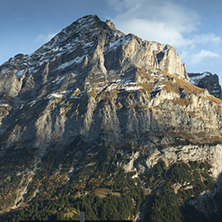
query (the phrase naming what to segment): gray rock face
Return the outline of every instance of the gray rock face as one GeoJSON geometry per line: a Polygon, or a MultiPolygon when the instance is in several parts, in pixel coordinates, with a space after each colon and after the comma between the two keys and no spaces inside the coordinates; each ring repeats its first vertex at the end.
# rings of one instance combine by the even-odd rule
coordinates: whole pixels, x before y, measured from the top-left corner
{"type": "Polygon", "coordinates": [[[25,146],[33,147],[38,149],[37,155],[43,155],[49,147],[57,148],[70,143],[79,135],[87,142],[92,142],[99,139],[105,143],[113,142],[120,143],[142,144],[151,147],[165,146],[175,143],[175,138],[203,143],[220,141],[221,135],[221,101],[213,97],[206,91],[198,88],[189,83],[185,67],[181,62],[174,48],[168,45],[162,45],[156,42],[145,41],[132,34],[125,35],[116,29],[110,21],[103,22],[96,16],[85,16],[64,29],[50,41],[32,54],[28,55],[20,54],[3,64],[0,68],[0,94],[2,111],[0,131],[1,133],[2,149],[12,146],[25,146]]]}
{"type": "Polygon", "coordinates": [[[168,45],[162,45],[156,42],[145,41],[132,34],[126,35],[115,29],[114,25],[109,21],[105,23],[99,20],[98,16],[86,16],[76,21],[31,55],[18,55],[5,63],[0,67],[1,79],[0,95],[4,112],[1,123],[2,140],[4,139],[3,148],[22,143],[35,148],[40,148],[39,155],[44,154],[46,148],[51,146],[70,143],[76,137],[80,135],[87,141],[91,142],[99,138],[106,142],[114,141],[118,143],[122,142],[152,146],[172,144],[174,136],[201,142],[218,140],[221,136],[221,103],[210,96],[206,91],[196,88],[189,83],[185,68],[180,62],[180,58],[176,53],[175,49],[168,45]]]}
{"type": "Polygon", "coordinates": [[[35,91],[37,96],[43,92],[42,86],[47,82],[54,81],[56,77],[62,76],[69,71],[77,73],[83,77],[87,76],[89,72],[101,72],[107,78],[110,71],[123,72],[133,66],[153,70],[160,69],[184,79],[188,80],[188,76],[185,67],[181,62],[174,48],[168,45],[161,45],[161,43],[144,41],[136,36],[131,34],[126,35],[115,29],[115,27],[109,20],[107,23],[100,21],[97,16],[87,16],[78,20],[71,25],[64,29],[49,42],[43,46],[31,55],[24,55],[20,54],[11,59],[0,67],[1,79],[0,94],[11,98],[23,94],[28,91],[35,91]]]}
{"type": "Polygon", "coordinates": [[[189,79],[190,77],[190,82],[196,86],[207,89],[209,92],[211,94],[218,98],[222,99],[221,88],[220,83],[219,85],[219,80],[218,75],[209,73],[210,72],[206,72],[202,73],[188,73],[189,79]]]}
{"type": "MultiPolygon", "coordinates": [[[[174,75],[171,82],[176,81],[175,76],[188,81],[184,65],[180,64],[180,58],[172,47],[154,42],[144,41],[131,34],[125,35],[115,29],[114,24],[101,22],[96,16],[88,16],[78,20],[65,29],[37,51],[30,55],[18,55],[1,66],[1,95],[3,100],[7,99],[14,109],[20,107],[5,118],[13,125],[15,117],[25,119],[26,127],[16,124],[16,129],[11,132],[6,143],[13,144],[22,137],[28,138],[33,136],[30,132],[36,135],[35,147],[44,147],[58,140],[68,142],[73,136],[84,135],[87,141],[91,141],[99,137],[103,131],[107,133],[104,139],[109,140],[113,137],[121,141],[120,134],[128,135],[133,134],[140,135],[147,132],[156,130],[161,131],[179,123],[172,120],[172,114],[162,114],[162,118],[171,118],[170,122],[162,123],[153,107],[161,107],[167,110],[169,100],[179,99],[182,91],[178,93],[162,90],[166,77],[163,73],[153,70],[160,69],[174,75]],[[29,110],[29,114],[23,115],[25,110],[29,110]],[[33,118],[32,112],[36,112],[37,116],[33,118]]],[[[182,121],[190,121],[184,116],[182,121]]],[[[2,124],[2,132],[6,125],[2,124]]],[[[175,107],[174,113],[179,109],[175,107]]]]}

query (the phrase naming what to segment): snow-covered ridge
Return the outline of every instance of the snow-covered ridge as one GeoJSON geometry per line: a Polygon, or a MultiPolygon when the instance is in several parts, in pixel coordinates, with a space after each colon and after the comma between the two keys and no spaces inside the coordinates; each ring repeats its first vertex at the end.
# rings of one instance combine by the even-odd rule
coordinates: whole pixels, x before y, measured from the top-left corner
{"type": "Polygon", "coordinates": [[[124,44],[132,39],[132,36],[130,35],[126,35],[128,36],[122,36],[116,40],[112,42],[110,42],[110,44],[105,48],[105,52],[107,50],[115,50],[120,46],[124,45],[124,44]]]}
{"type": "Polygon", "coordinates": [[[9,104],[0,104],[0,107],[9,107],[9,104]]]}
{"type": "Polygon", "coordinates": [[[129,91],[136,91],[142,88],[142,86],[138,86],[137,83],[133,82],[128,82],[124,83],[120,81],[118,82],[119,81],[115,82],[114,82],[109,85],[106,89],[108,91],[110,91],[114,89],[129,91]]]}
{"type": "Polygon", "coordinates": [[[73,91],[70,90],[64,90],[66,91],[58,92],[54,92],[50,94],[47,96],[49,100],[50,99],[59,98],[63,98],[69,93],[73,91]]]}
{"type": "MultiPolygon", "coordinates": [[[[18,67],[15,71],[17,78],[21,78],[27,67],[27,73],[35,72],[36,64],[41,67],[41,66],[46,64],[52,60],[55,55],[58,58],[65,53],[71,53],[75,51],[81,41],[82,33],[87,32],[93,32],[92,25],[98,20],[99,20],[97,16],[93,15],[91,16],[87,16],[80,19],[73,23],[74,25],[69,26],[64,29],[48,42],[41,47],[33,53],[28,55],[24,55],[20,54],[11,59],[10,64],[26,64],[25,67],[18,67]],[[70,41],[66,42],[67,38],[71,38],[70,41]],[[73,29],[69,30],[71,26],[73,29]],[[87,29],[84,32],[83,29],[87,29]],[[71,37],[72,33],[74,36],[71,37]]],[[[85,53],[93,47],[94,41],[87,42],[87,39],[83,44],[84,51],[85,53]]],[[[1,67],[0,71],[3,76],[8,72],[8,68],[4,67],[1,67]]],[[[99,28],[95,26],[94,30],[98,35],[99,32],[99,28]]],[[[78,57],[76,62],[79,62],[78,57]]]]}
{"type": "Polygon", "coordinates": [[[74,64],[75,63],[81,63],[85,56],[79,57],[78,55],[76,58],[68,62],[63,63],[58,67],[54,70],[56,71],[62,69],[64,69],[74,64]]]}
{"type": "Polygon", "coordinates": [[[25,70],[26,69],[21,69],[23,70],[19,70],[16,74],[17,77],[20,77],[24,74],[25,70]]]}
{"type": "Polygon", "coordinates": [[[203,72],[205,73],[197,74],[194,76],[189,76],[190,82],[191,84],[196,85],[200,82],[199,81],[207,76],[208,76],[212,75],[208,72],[203,72]]]}
{"type": "Polygon", "coordinates": [[[160,44],[160,43],[155,41],[151,41],[152,45],[153,51],[162,51],[163,53],[167,50],[169,50],[169,45],[167,44],[160,44]]]}
{"type": "Polygon", "coordinates": [[[151,74],[151,78],[152,76],[155,82],[156,82],[153,87],[152,93],[154,93],[154,94],[162,90],[162,89],[165,85],[163,82],[165,79],[163,74],[162,73],[158,73],[155,71],[151,74]]]}
{"type": "MultiPolygon", "coordinates": [[[[26,70],[27,68],[27,73],[31,74],[36,72],[36,63],[40,67],[47,64],[48,62],[52,61],[55,55],[57,59],[64,54],[70,54],[74,52],[81,43],[84,54],[88,54],[96,42],[89,39],[89,40],[83,38],[83,33],[91,33],[91,39],[95,35],[99,34],[101,30],[98,26],[93,27],[93,24],[100,21],[96,15],[89,15],[91,16],[86,16],[78,20],[71,25],[65,28],[53,38],[33,53],[29,55],[15,56],[11,61],[11,63],[21,63],[26,65],[22,67],[19,67],[14,71],[19,80],[26,70]],[[70,39],[69,42],[65,40],[70,39]]],[[[68,62],[62,64],[55,70],[63,69],[75,63],[80,63],[84,57],[79,56],[74,59],[68,62]]],[[[4,75],[8,72],[7,68],[2,67],[1,74],[4,75]]]]}

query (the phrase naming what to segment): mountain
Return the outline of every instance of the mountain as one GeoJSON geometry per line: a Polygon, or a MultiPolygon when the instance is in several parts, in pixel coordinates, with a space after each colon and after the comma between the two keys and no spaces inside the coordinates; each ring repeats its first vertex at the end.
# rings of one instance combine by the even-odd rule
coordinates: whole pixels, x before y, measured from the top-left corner
{"type": "Polygon", "coordinates": [[[204,196],[203,191],[211,190],[213,199],[219,192],[220,183],[218,178],[222,170],[221,162],[222,156],[221,133],[222,101],[212,95],[205,89],[197,87],[190,83],[185,67],[173,46],[143,40],[132,34],[126,35],[119,31],[109,19],[105,23],[93,14],[79,19],[69,26],[65,28],[50,41],[30,55],[19,54],[0,66],[0,109],[1,113],[0,136],[1,148],[0,153],[1,185],[0,212],[3,218],[10,221],[25,219],[79,219],[80,210],[86,211],[86,219],[101,219],[105,220],[126,219],[158,221],[157,204],[167,204],[161,208],[170,222],[173,218],[179,221],[193,214],[198,218],[211,218],[216,208],[219,216],[219,202],[207,212],[196,204],[202,195],[204,200],[217,202],[204,196]],[[170,198],[166,197],[170,193],[170,198]]]}
{"type": "Polygon", "coordinates": [[[206,72],[202,73],[188,73],[189,78],[191,83],[201,88],[206,88],[209,92],[211,94],[215,96],[216,97],[221,99],[222,97],[221,91],[221,87],[219,83],[219,79],[217,75],[218,74],[213,74],[209,72],[206,72]]]}

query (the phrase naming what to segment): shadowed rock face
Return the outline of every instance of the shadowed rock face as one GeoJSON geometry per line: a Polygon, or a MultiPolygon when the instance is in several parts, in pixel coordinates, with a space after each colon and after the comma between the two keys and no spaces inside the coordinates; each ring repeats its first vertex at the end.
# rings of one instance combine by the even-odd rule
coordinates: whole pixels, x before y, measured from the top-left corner
{"type": "Polygon", "coordinates": [[[125,35],[116,29],[110,21],[103,22],[96,16],[85,16],[64,29],[50,41],[32,54],[28,55],[19,54],[5,63],[0,68],[0,93],[2,114],[1,119],[1,138],[4,142],[2,147],[23,144],[40,149],[39,153],[44,154],[46,147],[68,144],[78,136],[82,136],[86,142],[91,142],[99,139],[105,142],[115,141],[119,143],[124,142],[136,144],[145,144],[149,146],[167,145],[173,143],[175,137],[185,138],[193,141],[204,142],[208,141],[212,142],[220,140],[221,132],[221,124],[218,120],[221,116],[221,101],[213,97],[206,91],[195,87],[188,82],[188,77],[185,68],[173,47],[155,42],[145,41],[132,34],[125,35]]]}
{"type": "Polygon", "coordinates": [[[196,86],[207,89],[209,92],[211,94],[218,98],[222,99],[221,88],[220,84],[219,83],[219,79],[217,75],[216,74],[212,74],[209,72],[205,72],[203,73],[188,73],[189,79],[190,77],[190,82],[196,86]]]}

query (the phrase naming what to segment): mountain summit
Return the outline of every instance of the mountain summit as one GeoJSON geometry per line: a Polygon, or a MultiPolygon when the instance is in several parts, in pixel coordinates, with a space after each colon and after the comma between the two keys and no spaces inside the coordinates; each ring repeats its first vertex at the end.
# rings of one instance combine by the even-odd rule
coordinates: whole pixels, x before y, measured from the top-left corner
{"type": "Polygon", "coordinates": [[[205,73],[188,73],[189,79],[190,77],[190,82],[195,85],[201,88],[205,88],[208,89],[209,93],[213,95],[218,98],[222,99],[222,96],[221,87],[219,83],[219,79],[217,75],[216,74],[212,74],[208,72],[203,72],[205,73]]]}
{"type": "MultiPolygon", "coordinates": [[[[31,55],[24,55],[20,54],[11,59],[0,67],[0,94],[2,103],[4,123],[1,124],[0,133],[15,125],[22,127],[17,135],[12,131],[13,139],[7,139],[6,144],[12,144],[20,140],[24,136],[32,147],[49,146],[55,139],[66,143],[79,135],[84,136],[88,142],[98,138],[102,130],[106,129],[119,137],[119,132],[123,130],[128,121],[120,122],[120,110],[125,111],[122,107],[134,105],[148,108],[144,109],[149,113],[148,103],[154,103],[151,99],[162,89],[166,80],[164,73],[178,77],[187,84],[188,76],[184,67],[174,48],[168,45],[145,41],[131,34],[125,35],[116,29],[110,21],[102,22],[97,16],[92,15],[83,17],[64,29],[51,40],[31,55]],[[105,109],[100,104],[107,100],[109,96],[112,103],[107,120],[112,125],[103,126],[105,116],[96,116],[100,109],[105,109]],[[143,99],[139,102],[126,100],[126,93],[135,96],[136,101],[139,94],[143,99]],[[70,119],[66,106],[69,106],[70,112],[75,110],[76,116],[70,119]],[[27,126],[22,126],[15,124],[16,119],[27,126]],[[64,110],[64,116],[59,115],[57,109],[64,110]],[[22,115],[24,109],[29,110],[29,115],[22,115]],[[34,119],[32,109],[39,113],[34,119]],[[68,118],[73,124],[66,124],[68,118]],[[108,129],[114,126],[118,128],[108,129]],[[80,100],[82,104],[79,108],[80,100]],[[53,109],[51,104],[55,104],[53,109]]],[[[152,125],[149,120],[140,133],[145,133],[152,125]]],[[[139,126],[130,127],[133,134],[138,133],[139,126]]],[[[9,132],[5,133],[11,138],[9,132]]],[[[125,118],[129,115],[124,114],[125,118]]]]}
{"type": "MultiPolygon", "coordinates": [[[[5,190],[1,196],[10,201],[2,202],[2,212],[20,207],[24,207],[31,201],[41,204],[41,198],[50,198],[55,201],[68,195],[75,196],[81,191],[87,196],[87,192],[103,195],[110,193],[112,198],[121,196],[130,202],[127,218],[134,218],[139,211],[143,198],[141,185],[136,196],[130,193],[141,181],[134,183],[132,179],[149,172],[160,160],[164,162],[168,168],[178,161],[208,161],[212,166],[212,175],[216,178],[222,170],[220,163],[222,156],[221,138],[222,134],[222,101],[208,93],[205,89],[199,88],[191,84],[185,68],[175,50],[172,46],[143,40],[132,34],[126,35],[116,29],[114,24],[108,19],[105,23],[93,14],[79,19],[69,26],[65,28],[50,41],[30,55],[19,54],[0,66],[0,139],[1,145],[0,156],[2,160],[1,169],[6,169],[8,163],[12,161],[4,175],[5,190]],[[127,178],[129,184],[114,185],[112,177],[127,178]],[[128,172],[137,172],[134,178],[125,175],[121,170],[117,172],[118,167],[128,172]],[[13,178],[17,178],[12,190],[7,190],[13,183],[13,178]],[[59,186],[50,190],[48,189],[54,183],[59,186]],[[40,202],[35,202],[35,196],[40,202]],[[59,192],[64,189],[64,193],[59,192]],[[109,190],[100,190],[105,188],[109,190]]],[[[147,188],[146,192],[156,192],[165,180],[160,183],[147,188]]],[[[72,205],[69,212],[76,212],[77,206],[72,205]]],[[[60,214],[66,215],[65,209],[58,207],[60,214]]],[[[182,190],[189,183],[179,186],[178,190],[182,190]]],[[[201,187],[196,193],[197,195],[204,191],[201,187]]],[[[103,218],[99,212],[95,218],[103,218]]],[[[202,178],[207,178],[208,172],[202,178]]]]}

